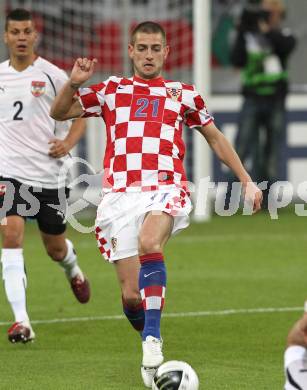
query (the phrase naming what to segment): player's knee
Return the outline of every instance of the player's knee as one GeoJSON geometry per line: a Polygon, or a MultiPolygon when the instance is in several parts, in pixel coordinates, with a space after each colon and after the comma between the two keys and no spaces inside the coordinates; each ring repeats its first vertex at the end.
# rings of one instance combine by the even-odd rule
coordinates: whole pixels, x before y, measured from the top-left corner
{"type": "Polygon", "coordinates": [[[143,255],[146,254],[154,253],[158,253],[162,252],[161,244],[153,237],[147,237],[149,236],[144,237],[140,236],[142,237],[139,237],[139,244],[138,242],[139,248],[139,253],[143,255]]]}
{"type": "Polygon", "coordinates": [[[65,258],[66,252],[66,248],[59,247],[57,246],[47,245],[46,249],[47,253],[52,260],[57,262],[61,261],[65,258]]]}
{"type": "Polygon", "coordinates": [[[3,247],[13,249],[22,247],[23,238],[23,234],[17,230],[11,229],[4,229],[4,232],[2,233],[3,247]]]}
{"type": "Polygon", "coordinates": [[[138,289],[132,290],[127,289],[122,292],[123,300],[126,306],[127,305],[129,307],[135,307],[139,305],[141,301],[141,297],[139,293],[138,289]]]}

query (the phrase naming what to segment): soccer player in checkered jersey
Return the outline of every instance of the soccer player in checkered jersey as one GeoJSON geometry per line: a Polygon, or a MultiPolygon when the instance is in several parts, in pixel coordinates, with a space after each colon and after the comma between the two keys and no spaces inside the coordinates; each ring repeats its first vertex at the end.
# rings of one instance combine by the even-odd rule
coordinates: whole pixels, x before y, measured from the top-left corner
{"type": "Polygon", "coordinates": [[[141,372],[145,386],[150,387],[155,370],[163,361],[160,321],[166,291],[166,271],[163,253],[164,247],[172,234],[188,225],[188,216],[191,209],[183,166],[184,146],[182,136],[183,124],[200,131],[220,159],[232,169],[244,186],[246,196],[253,201],[254,211],[260,210],[262,193],[252,182],[231,145],[213,123],[213,119],[207,111],[203,100],[193,86],[163,79],[161,72],[169,51],[164,30],[157,23],[145,22],[137,26],[132,33],[128,51],[134,70],[134,77],[111,77],[102,83],[83,88],[79,87],[92,76],[96,59],[79,58],[75,63],[70,78],[54,101],[51,112],[52,117],[58,120],[80,117],[101,116],[106,123],[107,143],[104,161],[103,199],[97,211],[96,234],[99,248],[105,258],[114,263],[121,289],[124,312],[136,330],[141,331],[142,337],[143,356],[141,372]]]}
{"type": "Polygon", "coordinates": [[[11,342],[26,342],[34,339],[35,335],[31,326],[26,305],[26,292],[27,278],[24,265],[23,244],[26,215],[37,219],[41,237],[48,255],[63,268],[77,299],[82,303],[87,302],[90,295],[89,284],[78,265],[75,251],[72,242],[65,237],[66,222],[63,212],[48,205],[59,205],[58,187],[69,196],[66,187],[66,178],[60,176],[60,168],[68,158],[67,154],[84,133],[86,122],[82,119],[72,122],[57,122],[49,116],[50,106],[56,94],[67,79],[66,73],[34,53],[34,46],[37,40],[37,34],[30,13],[23,9],[16,9],[7,14],[4,39],[9,51],[9,60],[0,64],[0,211],[2,246],[1,256],[2,274],[6,295],[16,320],[8,331],[8,337],[11,342]]]}

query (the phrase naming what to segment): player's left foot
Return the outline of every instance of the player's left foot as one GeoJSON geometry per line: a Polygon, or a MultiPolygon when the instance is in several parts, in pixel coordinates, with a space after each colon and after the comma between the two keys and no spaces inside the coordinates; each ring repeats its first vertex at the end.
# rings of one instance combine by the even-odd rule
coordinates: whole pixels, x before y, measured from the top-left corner
{"type": "Polygon", "coordinates": [[[162,352],[162,339],[159,339],[152,336],[147,336],[145,341],[142,342],[143,353],[143,357],[141,369],[141,375],[145,386],[151,389],[154,375],[159,366],[161,365],[164,359],[162,352]]]}
{"type": "Polygon", "coordinates": [[[33,341],[35,337],[35,334],[29,322],[30,321],[23,321],[21,322],[16,322],[9,328],[8,333],[8,340],[13,343],[15,343],[19,342],[26,343],[30,341],[33,341]]]}
{"type": "Polygon", "coordinates": [[[70,280],[70,284],[73,292],[78,301],[83,304],[88,302],[90,298],[90,287],[88,279],[84,276],[78,274],[70,280]]]}

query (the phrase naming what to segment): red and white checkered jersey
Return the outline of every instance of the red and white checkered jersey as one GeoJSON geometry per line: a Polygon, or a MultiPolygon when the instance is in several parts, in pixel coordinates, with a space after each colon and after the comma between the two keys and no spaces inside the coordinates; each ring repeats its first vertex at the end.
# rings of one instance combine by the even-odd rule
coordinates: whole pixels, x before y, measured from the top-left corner
{"type": "Polygon", "coordinates": [[[182,134],[184,124],[191,128],[199,127],[210,123],[213,119],[207,110],[204,101],[193,86],[178,82],[164,80],[162,77],[150,80],[144,80],[138,77],[126,78],[112,76],[100,84],[78,89],[78,95],[84,111],[83,117],[101,116],[106,124],[107,140],[104,162],[104,191],[142,191],[159,189],[169,185],[185,187],[186,177],[183,165],[185,150],[182,134]]]}

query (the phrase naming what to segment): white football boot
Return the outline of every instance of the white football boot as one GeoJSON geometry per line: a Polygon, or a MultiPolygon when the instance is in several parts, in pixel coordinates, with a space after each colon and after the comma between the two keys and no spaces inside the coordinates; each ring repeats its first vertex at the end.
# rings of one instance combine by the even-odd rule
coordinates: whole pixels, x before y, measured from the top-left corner
{"type": "Polygon", "coordinates": [[[141,375],[145,386],[151,389],[154,375],[159,366],[161,365],[164,359],[162,352],[162,343],[163,345],[162,339],[159,339],[152,336],[147,336],[145,341],[142,342],[143,356],[141,370],[141,375]]]}

